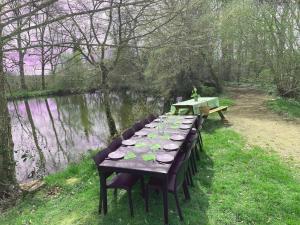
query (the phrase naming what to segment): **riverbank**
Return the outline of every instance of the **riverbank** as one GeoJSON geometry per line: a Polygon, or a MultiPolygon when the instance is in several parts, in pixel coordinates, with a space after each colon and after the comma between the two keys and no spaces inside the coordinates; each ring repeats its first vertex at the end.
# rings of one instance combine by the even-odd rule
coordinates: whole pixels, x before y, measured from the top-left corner
{"type": "MultiPolygon", "coordinates": [[[[195,187],[190,187],[191,201],[184,201],[182,192],[180,194],[180,200],[186,225],[187,224],[300,224],[299,210],[300,188],[299,172],[290,164],[284,163],[275,155],[259,147],[248,146],[243,137],[229,128],[224,128],[219,120],[209,119],[204,125],[203,139],[205,144],[205,150],[201,155],[201,159],[198,163],[199,172],[194,179],[195,187]]],[[[46,186],[35,194],[30,194],[21,199],[16,206],[8,210],[0,215],[0,224],[49,224],[103,224],[107,225],[112,224],[162,224],[162,202],[161,195],[150,194],[150,213],[145,213],[143,200],[139,193],[139,186],[135,188],[133,195],[135,217],[131,219],[128,213],[126,192],[119,192],[118,197],[114,197],[113,193],[109,191],[108,203],[109,207],[107,216],[97,214],[99,191],[99,179],[95,166],[90,155],[85,157],[79,164],[72,164],[65,171],[45,177],[46,186]]],[[[177,216],[174,200],[170,195],[170,224],[181,224],[177,216]]]]}
{"type": "Polygon", "coordinates": [[[10,100],[17,100],[34,98],[41,97],[45,97],[60,96],[76,94],[89,93],[93,93],[99,89],[93,88],[84,89],[80,88],[73,88],[71,89],[57,89],[47,90],[25,91],[24,90],[12,92],[13,93],[7,93],[7,99],[10,100]]]}

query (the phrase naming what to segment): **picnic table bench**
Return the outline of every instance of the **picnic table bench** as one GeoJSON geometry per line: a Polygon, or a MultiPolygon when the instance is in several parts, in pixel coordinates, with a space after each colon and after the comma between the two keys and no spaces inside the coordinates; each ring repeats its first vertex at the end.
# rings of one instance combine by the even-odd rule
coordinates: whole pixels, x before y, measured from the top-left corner
{"type": "Polygon", "coordinates": [[[173,104],[171,108],[171,112],[176,115],[181,114],[193,114],[195,115],[200,114],[205,118],[207,118],[210,114],[215,113],[217,112],[221,118],[222,121],[227,122],[228,122],[223,113],[225,111],[228,109],[228,106],[220,106],[218,97],[201,97],[196,101],[193,99],[188,100],[180,102],[173,104]]]}
{"type": "Polygon", "coordinates": [[[203,115],[204,118],[207,118],[209,114],[211,114],[217,112],[221,118],[222,121],[227,122],[228,122],[223,113],[223,111],[227,111],[228,107],[229,106],[221,106],[219,107],[218,107],[210,109],[207,115],[203,115]]]}

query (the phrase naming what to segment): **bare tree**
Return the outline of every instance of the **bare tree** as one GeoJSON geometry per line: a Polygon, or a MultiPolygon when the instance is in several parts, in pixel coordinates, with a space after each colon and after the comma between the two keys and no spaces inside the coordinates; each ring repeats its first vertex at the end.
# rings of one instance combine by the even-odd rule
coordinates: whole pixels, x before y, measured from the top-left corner
{"type": "MultiPolygon", "coordinates": [[[[78,1],[82,10],[90,11],[92,13],[78,16],[74,14],[67,22],[61,23],[70,38],[71,42],[76,43],[76,50],[79,51],[86,61],[96,68],[101,78],[101,83],[102,87],[106,87],[109,74],[115,67],[119,61],[122,50],[126,47],[137,47],[137,41],[143,44],[143,38],[153,34],[165,25],[174,19],[177,14],[175,11],[164,10],[165,6],[164,1],[157,1],[151,0],[138,2],[129,0],[112,0],[107,2],[90,0],[92,1],[78,1]],[[106,11],[98,10],[106,7],[110,9],[106,11]]],[[[69,2],[68,6],[72,12],[72,6],[69,2]]]]}
{"type": "MultiPolygon", "coordinates": [[[[176,16],[176,12],[169,13],[164,11],[165,1],[155,0],[142,0],[96,1],[92,0],[86,1],[81,0],[73,1],[58,2],[58,0],[5,0],[0,3],[0,112],[0,196],[11,191],[18,189],[18,187],[15,176],[15,163],[13,157],[13,144],[11,132],[10,117],[8,112],[5,85],[6,81],[3,64],[4,54],[8,52],[17,50],[24,55],[27,49],[37,48],[41,48],[42,61],[43,65],[49,61],[54,61],[52,56],[45,58],[47,52],[51,52],[55,54],[54,47],[76,47],[88,62],[97,68],[102,78],[102,85],[106,86],[109,73],[118,62],[122,50],[126,45],[130,46],[132,40],[143,42],[143,38],[154,33],[170,21],[176,16]],[[48,24],[55,24],[51,32],[55,31],[60,32],[62,26],[66,32],[63,34],[66,39],[59,43],[53,43],[51,39],[46,42],[45,37],[48,24]],[[38,30],[41,35],[38,42],[32,42],[28,45],[21,44],[14,47],[13,44],[15,40],[21,39],[25,32],[29,32],[29,36],[33,30],[38,30]],[[114,59],[106,61],[109,48],[114,48],[115,57],[108,57],[108,59],[114,59]],[[33,24],[35,16],[45,14],[45,18],[36,20],[33,24]],[[51,5],[51,11],[47,10],[51,5]],[[112,28],[114,26],[114,36],[112,28]]],[[[23,62],[20,59],[22,67],[23,62]]],[[[44,80],[42,85],[45,86],[44,80]]]]}

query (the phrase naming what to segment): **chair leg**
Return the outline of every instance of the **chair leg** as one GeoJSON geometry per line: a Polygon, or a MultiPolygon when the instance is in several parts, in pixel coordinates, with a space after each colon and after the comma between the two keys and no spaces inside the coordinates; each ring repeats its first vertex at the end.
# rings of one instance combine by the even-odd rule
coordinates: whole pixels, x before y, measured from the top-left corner
{"type": "Polygon", "coordinates": [[[203,141],[202,136],[200,131],[198,131],[199,139],[200,141],[199,142],[200,146],[199,144],[200,150],[201,151],[203,151],[204,150],[203,145],[203,141]]]}
{"type": "Polygon", "coordinates": [[[144,199],[145,196],[145,188],[144,179],[142,176],[141,181],[141,194],[144,199]]]}
{"type": "Polygon", "coordinates": [[[193,188],[194,186],[192,178],[192,173],[189,165],[188,169],[188,173],[190,180],[190,184],[193,188]]]}
{"type": "Polygon", "coordinates": [[[188,171],[186,173],[186,180],[188,185],[191,185],[190,179],[188,171]]]}
{"type": "Polygon", "coordinates": [[[127,191],[128,195],[128,199],[129,203],[130,213],[133,218],[134,215],[133,210],[133,206],[132,199],[131,190],[129,190],[127,191]]]}
{"type": "Polygon", "coordinates": [[[194,151],[195,151],[193,148],[190,158],[190,163],[191,167],[192,175],[195,175],[197,171],[195,158],[194,155],[194,151]]]}
{"type": "Polygon", "coordinates": [[[99,206],[98,213],[101,214],[102,210],[102,202],[103,202],[101,194],[100,193],[99,202],[99,206]]]}
{"type": "Polygon", "coordinates": [[[200,158],[199,150],[200,152],[199,148],[201,148],[200,145],[200,140],[199,137],[197,143],[195,147],[195,152],[196,158],[199,162],[200,158]]]}
{"type": "Polygon", "coordinates": [[[145,208],[146,212],[149,212],[149,201],[148,203],[149,199],[149,192],[148,188],[149,190],[148,185],[146,185],[145,190],[145,208]]]}
{"type": "Polygon", "coordinates": [[[181,221],[183,221],[183,218],[181,210],[179,203],[177,192],[175,191],[174,195],[176,203],[177,210],[181,221]]]}
{"type": "Polygon", "coordinates": [[[191,199],[190,198],[190,196],[188,188],[186,178],[183,183],[183,189],[186,201],[187,200],[191,199]]]}
{"type": "Polygon", "coordinates": [[[193,151],[191,155],[191,162],[193,169],[193,175],[194,175],[198,172],[197,169],[196,163],[195,154],[196,149],[195,148],[191,151],[193,151]]]}

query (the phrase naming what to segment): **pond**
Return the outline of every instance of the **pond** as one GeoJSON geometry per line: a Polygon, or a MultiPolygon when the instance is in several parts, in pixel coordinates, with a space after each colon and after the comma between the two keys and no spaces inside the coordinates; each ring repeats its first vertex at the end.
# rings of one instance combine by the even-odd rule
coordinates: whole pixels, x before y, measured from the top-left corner
{"type": "Polygon", "coordinates": [[[112,127],[115,123],[115,128],[119,132],[129,127],[135,122],[145,117],[150,113],[161,113],[163,110],[163,100],[159,98],[147,97],[132,93],[120,94],[111,94],[105,97],[102,93],[96,93],[48,98],[42,98],[9,102],[9,109],[11,117],[13,141],[14,141],[14,156],[16,163],[16,174],[18,182],[23,182],[32,179],[36,179],[63,169],[70,163],[78,161],[81,157],[91,149],[102,148],[108,144],[114,129],[112,127]]]}

